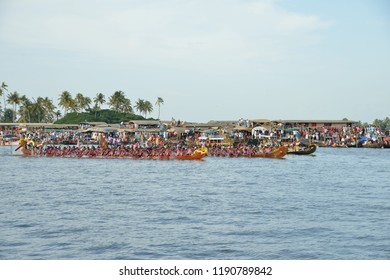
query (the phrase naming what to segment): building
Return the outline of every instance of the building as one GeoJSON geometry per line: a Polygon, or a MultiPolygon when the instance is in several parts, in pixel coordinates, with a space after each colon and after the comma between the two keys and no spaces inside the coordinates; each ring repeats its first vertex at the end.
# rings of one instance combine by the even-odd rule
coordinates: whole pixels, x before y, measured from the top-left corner
{"type": "Polygon", "coordinates": [[[339,129],[345,127],[351,127],[359,122],[348,120],[274,120],[273,123],[277,123],[284,127],[285,128],[295,128],[293,127],[302,128],[320,128],[324,127],[329,128],[337,128],[339,129]]]}

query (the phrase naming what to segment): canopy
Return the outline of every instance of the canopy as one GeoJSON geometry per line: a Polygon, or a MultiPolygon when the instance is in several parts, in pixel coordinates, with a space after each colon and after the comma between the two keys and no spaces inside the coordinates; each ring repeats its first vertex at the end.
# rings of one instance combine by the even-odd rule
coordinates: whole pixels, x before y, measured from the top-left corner
{"type": "Polygon", "coordinates": [[[251,131],[252,129],[251,127],[241,126],[236,126],[235,125],[234,130],[241,131],[251,131]]]}
{"type": "Polygon", "coordinates": [[[218,129],[209,129],[204,131],[203,132],[203,133],[210,134],[212,134],[218,132],[218,129]]]}
{"type": "Polygon", "coordinates": [[[287,128],[283,130],[287,132],[288,132],[300,130],[300,128],[296,127],[291,127],[293,128],[287,128]]]}
{"type": "Polygon", "coordinates": [[[367,141],[371,139],[368,139],[368,138],[364,136],[358,139],[358,143],[362,143],[367,141]]]}
{"type": "Polygon", "coordinates": [[[168,132],[172,132],[183,133],[188,129],[184,127],[171,127],[173,128],[170,128],[166,131],[168,132]]]}
{"type": "Polygon", "coordinates": [[[112,127],[105,127],[100,126],[96,127],[90,127],[86,129],[79,129],[78,131],[83,133],[90,132],[97,132],[106,133],[113,132],[117,131],[117,129],[112,127]]]}
{"type": "Polygon", "coordinates": [[[254,127],[252,130],[252,135],[253,135],[257,132],[261,132],[262,134],[266,134],[265,133],[267,130],[268,129],[262,126],[256,126],[258,127],[254,127]]]}

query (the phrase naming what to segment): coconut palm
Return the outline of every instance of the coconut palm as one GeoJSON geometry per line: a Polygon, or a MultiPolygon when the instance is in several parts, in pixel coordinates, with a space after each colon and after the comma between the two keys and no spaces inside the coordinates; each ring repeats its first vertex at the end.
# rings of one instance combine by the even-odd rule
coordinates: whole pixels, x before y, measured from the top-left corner
{"type": "Polygon", "coordinates": [[[146,101],[144,103],[144,107],[145,119],[147,116],[147,114],[149,114],[153,112],[153,105],[150,103],[152,102],[146,101]]]}
{"type": "Polygon", "coordinates": [[[54,113],[57,121],[58,121],[59,117],[61,117],[61,115],[62,115],[60,110],[58,110],[54,113]]]}
{"type": "Polygon", "coordinates": [[[123,91],[116,91],[113,95],[109,97],[108,105],[115,111],[118,112],[120,112],[123,105],[126,99],[125,95],[123,91]]]}
{"type": "Polygon", "coordinates": [[[100,93],[97,93],[96,97],[93,100],[95,104],[95,107],[100,109],[100,106],[104,104],[106,102],[104,94],[100,93]]]}
{"type": "Polygon", "coordinates": [[[14,92],[9,94],[7,97],[7,102],[10,102],[8,103],[13,104],[13,122],[15,122],[16,118],[16,106],[20,104],[20,97],[18,92],[14,91],[14,92]]]}
{"type": "Polygon", "coordinates": [[[91,106],[92,101],[90,97],[85,97],[84,100],[84,110],[89,111],[91,110],[90,104],[91,106]]]}
{"type": "Polygon", "coordinates": [[[19,116],[20,114],[19,122],[38,122],[36,123],[45,122],[52,122],[54,118],[54,113],[55,107],[52,100],[47,97],[43,98],[39,96],[36,100],[33,98],[34,103],[24,95],[19,99],[21,100],[19,110],[19,116]]]}
{"type": "Polygon", "coordinates": [[[39,97],[35,100],[33,97],[34,102],[31,106],[31,115],[32,115],[31,119],[35,122],[39,123],[43,121],[45,117],[46,111],[46,110],[43,104],[44,104],[44,98],[40,97],[39,97]]]}
{"type": "Polygon", "coordinates": [[[4,112],[6,109],[6,98],[5,94],[6,90],[8,93],[8,85],[4,84],[6,83],[4,82],[3,81],[0,87],[0,97],[3,96],[4,102],[4,112]]]}
{"type": "Polygon", "coordinates": [[[136,103],[136,108],[139,113],[144,115],[145,119],[147,115],[147,114],[152,112],[153,111],[153,107],[151,103],[142,99],[138,99],[136,103]]]}
{"type": "Polygon", "coordinates": [[[69,108],[71,112],[76,113],[79,111],[78,105],[77,104],[75,100],[76,99],[73,99],[69,100],[69,108]]]}
{"type": "Polygon", "coordinates": [[[160,106],[164,104],[164,100],[160,97],[158,97],[156,102],[155,105],[158,106],[158,119],[160,119],[160,106]]]}
{"type": "Polygon", "coordinates": [[[101,107],[100,106],[104,104],[106,102],[104,94],[100,93],[97,93],[96,97],[93,100],[95,105],[94,106],[93,110],[95,113],[95,119],[97,116],[97,111],[101,110],[101,107]]]}
{"type": "Polygon", "coordinates": [[[140,114],[142,115],[144,112],[145,104],[144,106],[145,101],[142,99],[138,99],[136,103],[135,107],[140,114]]]}
{"type": "Polygon", "coordinates": [[[70,109],[70,104],[71,106],[72,100],[73,100],[71,94],[67,91],[63,91],[59,98],[59,106],[63,108],[64,110],[64,115],[66,115],[68,110],[70,109]]]}
{"type": "Polygon", "coordinates": [[[42,107],[45,109],[44,118],[45,122],[52,122],[54,118],[56,106],[54,105],[52,100],[47,97],[45,97],[41,102],[42,107]]]}
{"type": "Polygon", "coordinates": [[[19,121],[22,122],[31,122],[31,106],[32,104],[31,100],[24,95],[20,97],[20,101],[19,114],[20,116],[19,121]]]}
{"type": "Polygon", "coordinates": [[[125,99],[121,107],[121,112],[125,114],[128,113],[132,113],[133,111],[130,99],[126,98],[125,99]]]}
{"type": "Polygon", "coordinates": [[[78,111],[82,111],[90,108],[91,100],[89,97],[85,97],[80,93],[78,93],[75,98],[76,108],[77,106],[78,111]]]}
{"type": "Polygon", "coordinates": [[[77,93],[74,99],[74,100],[76,104],[77,110],[78,112],[83,110],[84,102],[84,97],[81,93],[77,93]]]}

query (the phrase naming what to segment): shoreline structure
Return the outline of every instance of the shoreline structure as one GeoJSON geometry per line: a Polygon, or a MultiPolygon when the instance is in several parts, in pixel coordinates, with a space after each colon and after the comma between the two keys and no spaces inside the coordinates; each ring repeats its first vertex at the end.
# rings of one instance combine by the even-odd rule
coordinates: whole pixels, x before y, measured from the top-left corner
{"type": "Polygon", "coordinates": [[[99,145],[99,140],[102,136],[110,147],[116,147],[124,145],[132,145],[136,143],[141,147],[157,147],[163,145],[176,145],[192,147],[202,147],[252,145],[262,147],[274,147],[283,145],[296,146],[310,143],[322,147],[357,147],[386,148],[390,147],[389,138],[389,131],[381,131],[379,127],[370,126],[366,127],[357,126],[358,122],[347,120],[275,120],[259,119],[249,120],[241,119],[237,121],[211,121],[204,123],[183,122],[172,119],[171,121],[146,120],[131,120],[117,124],[109,124],[101,122],[84,122],[76,124],[28,123],[0,123],[0,145],[18,145],[20,139],[26,138],[35,143],[47,145],[99,145]]]}

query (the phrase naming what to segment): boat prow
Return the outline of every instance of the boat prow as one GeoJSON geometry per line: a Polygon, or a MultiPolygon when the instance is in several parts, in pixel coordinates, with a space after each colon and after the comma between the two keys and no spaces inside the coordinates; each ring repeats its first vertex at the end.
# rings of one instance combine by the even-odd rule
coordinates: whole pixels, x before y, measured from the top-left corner
{"type": "Polygon", "coordinates": [[[250,157],[255,157],[272,158],[283,158],[287,153],[287,147],[283,146],[280,147],[276,148],[274,148],[271,152],[267,153],[261,153],[253,155],[250,157]]]}
{"type": "Polygon", "coordinates": [[[202,153],[196,153],[198,154],[184,155],[178,156],[180,155],[178,155],[174,157],[175,159],[180,160],[200,160],[202,159],[207,155],[202,153]]]}

